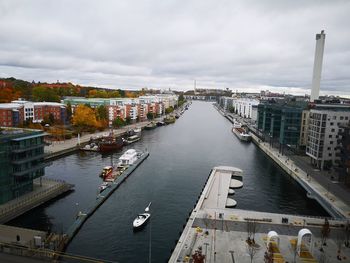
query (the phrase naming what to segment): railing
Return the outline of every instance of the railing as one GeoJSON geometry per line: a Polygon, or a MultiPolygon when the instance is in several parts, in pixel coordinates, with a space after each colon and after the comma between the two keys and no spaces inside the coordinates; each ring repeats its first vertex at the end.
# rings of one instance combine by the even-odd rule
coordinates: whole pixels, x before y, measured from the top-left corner
{"type": "Polygon", "coordinates": [[[71,185],[68,184],[62,180],[48,179],[43,179],[49,181],[53,181],[57,183],[49,188],[36,193],[29,196],[22,196],[17,199],[13,200],[11,200],[9,204],[5,204],[3,208],[0,208],[0,218],[4,216],[6,217],[16,210],[19,209],[27,207],[29,205],[35,204],[35,203],[45,199],[53,194],[57,194],[58,190],[62,189],[63,191],[67,188],[71,188],[71,185]],[[24,199],[19,201],[18,202],[19,199],[24,199]],[[10,203],[13,202],[13,204],[10,203]]]}

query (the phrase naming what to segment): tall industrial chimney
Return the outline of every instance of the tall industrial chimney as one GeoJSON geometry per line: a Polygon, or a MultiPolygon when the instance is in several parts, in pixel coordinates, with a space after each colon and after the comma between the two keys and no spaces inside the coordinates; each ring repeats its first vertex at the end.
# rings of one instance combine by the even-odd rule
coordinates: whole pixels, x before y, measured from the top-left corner
{"type": "Polygon", "coordinates": [[[325,37],[324,30],[322,30],[320,34],[316,34],[316,45],[314,63],[313,71],[312,88],[311,93],[310,102],[313,102],[319,98],[320,85],[322,68],[323,57],[325,41],[325,37]]]}

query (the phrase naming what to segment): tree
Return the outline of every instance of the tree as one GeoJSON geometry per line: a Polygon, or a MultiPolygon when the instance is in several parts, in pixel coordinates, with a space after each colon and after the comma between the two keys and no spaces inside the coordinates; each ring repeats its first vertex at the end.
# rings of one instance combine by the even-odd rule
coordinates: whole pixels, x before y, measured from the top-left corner
{"type": "Polygon", "coordinates": [[[246,231],[247,229],[247,240],[246,240],[248,244],[254,244],[255,242],[254,237],[255,239],[255,233],[256,233],[258,229],[258,225],[256,221],[252,220],[247,220],[246,231]]]}
{"type": "Polygon", "coordinates": [[[16,91],[11,87],[6,87],[4,88],[0,88],[0,103],[8,103],[21,97],[21,93],[20,91],[16,91]]]}
{"type": "Polygon", "coordinates": [[[73,118],[73,125],[77,126],[78,127],[97,127],[97,121],[95,115],[94,110],[84,105],[78,105],[75,110],[75,112],[73,118]]]}
{"type": "Polygon", "coordinates": [[[126,117],[125,122],[128,126],[131,122],[131,117],[127,116],[129,117],[126,117]]]}
{"type": "Polygon", "coordinates": [[[33,100],[35,101],[39,101],[56,102],[60,102],[60,98],[52,88],[48,88],[44,86],[36,86],[38,87],[34,87],[32,91],[33,100]]]}
{"type": "Polygon", "coordinates": [[[70,101],[69,103],[68,101],[66,110],[67,114],[67,119],[70,123],[72,116],[72,109],[70,101]]]}
{"type": "Polygon", "coordinates": [[[165,113],[168,114],[174,111],[174,108],[171,106],[165,109],[165,113]]]}
{"type": "Polygon", "coordinates": [[[96,116],[98,120],[107,120],[108,118],[108,114],[107,109],[104,105],[100,105],[97,109],[97,113],[96,115],[98,116],[96,116]]]}
{"type": "Polygon", "coordinates": [[[321,229],[321,246],[320,250],[323,251],[323,246],[325,246],[328,244],[326,243],[328,236],[329,238],[330,228],[329,223],[327,219],[325,219],[325,221],[321,229]]]}
{"type": "Polygon", "coordinates": [[[149,112],[147,114],[147,118],[148,120],[152,120],[154,117],[153,113],[149,112]]]}
{"type": "Polygon", "coordinates": [[[259,248],[253,244],[247,244],[247,251],[250,258],[250,262],[252,263],[253,261],[254,256],[255,256],[258,251],[259,248]]]}
{"type": "Polygon", "coordinates": [[[118,128],[124,126],[125,124],[124,120],[119,117],[117,117],[113,122],[113,124],[112,122],[113,127],[118,128]]]}

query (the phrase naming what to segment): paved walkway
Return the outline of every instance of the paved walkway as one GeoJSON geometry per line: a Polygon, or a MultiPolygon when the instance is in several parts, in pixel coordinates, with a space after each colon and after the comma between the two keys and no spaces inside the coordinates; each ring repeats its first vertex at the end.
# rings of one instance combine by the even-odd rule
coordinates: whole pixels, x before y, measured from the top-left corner
{"type": "Polygon", "coordinates": [[[336,186],[334,186],[334,192],[330,191],[331,187],[329,186],[332,184],[327,184],[327,187],[325,187],[319,182],[320,174],[314,171],[311,175],[301,168],[297,163],[290,159],[290,156],[286,156],[279,153],[278,149],[271,147],[268,143],[260,141],[255,135],[252,135],[253,139],[257,142],[261,149],[276,160],[280,166],[284,166],[281,168],[286,168],[289,172],[289,174],[298,178],[304,183],[308,185],[324,199],[328,201],[328,203],[337,208],[336,210],[341,211],[342,214],[348,218],[350,218],[350,198],[348,199],[346,194],[346,196],[341,195],[335,190],[336,186]]]}
{"type": "Polygon", "coordinates": [[[5,223],[18,216],[43,203],[71,189],[72,185],[68,184],[64,181],[45,178],[42,178],[42,183],[40,186],[40,178],[34,180],[33,185],[33,191],[23,195],[4,204],[0,205],[0,223],[5,223]]]}
{"type": "MultiPolygon", "coordinates": [[[[45,150],[44,148],[46,154],[52,154],[74,148],[78,145],[78,138],[73,138],[68,140],[62,141],[53,142],[50,146],[45,146],[45,150]]],[[[119,135],[125,133],[128,129],[132,129],[138,127],[145,127],[151,121],[148,121],[144,122],[140,122],[138,123],[125,126],[123,128],[117,129],[113,129],[113,131],[115,135],[119,135]]],[[[97,137],[109,134],[109,130],[104,130],[106,131],[98,132],[93,134],[87,133],[81,136],[80,139],[80,143],[85,143],[89,141],[91,137],[97,137]]],[[[153,120],[157,122],[157,119],[153,120]]]]}

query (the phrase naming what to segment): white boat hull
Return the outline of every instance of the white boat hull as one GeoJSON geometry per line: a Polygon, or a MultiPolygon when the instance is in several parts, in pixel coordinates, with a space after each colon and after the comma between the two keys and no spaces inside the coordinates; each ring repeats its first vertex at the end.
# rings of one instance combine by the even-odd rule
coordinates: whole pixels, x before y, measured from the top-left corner
{"type": "Polygon", "coordinates": [[[142,213],[144,214],[140,214],[134,219],[133,223],[133,227],[135,228],[139,228],[141,227],[147,222],[151,215],[148,213],[142,213]]]}

